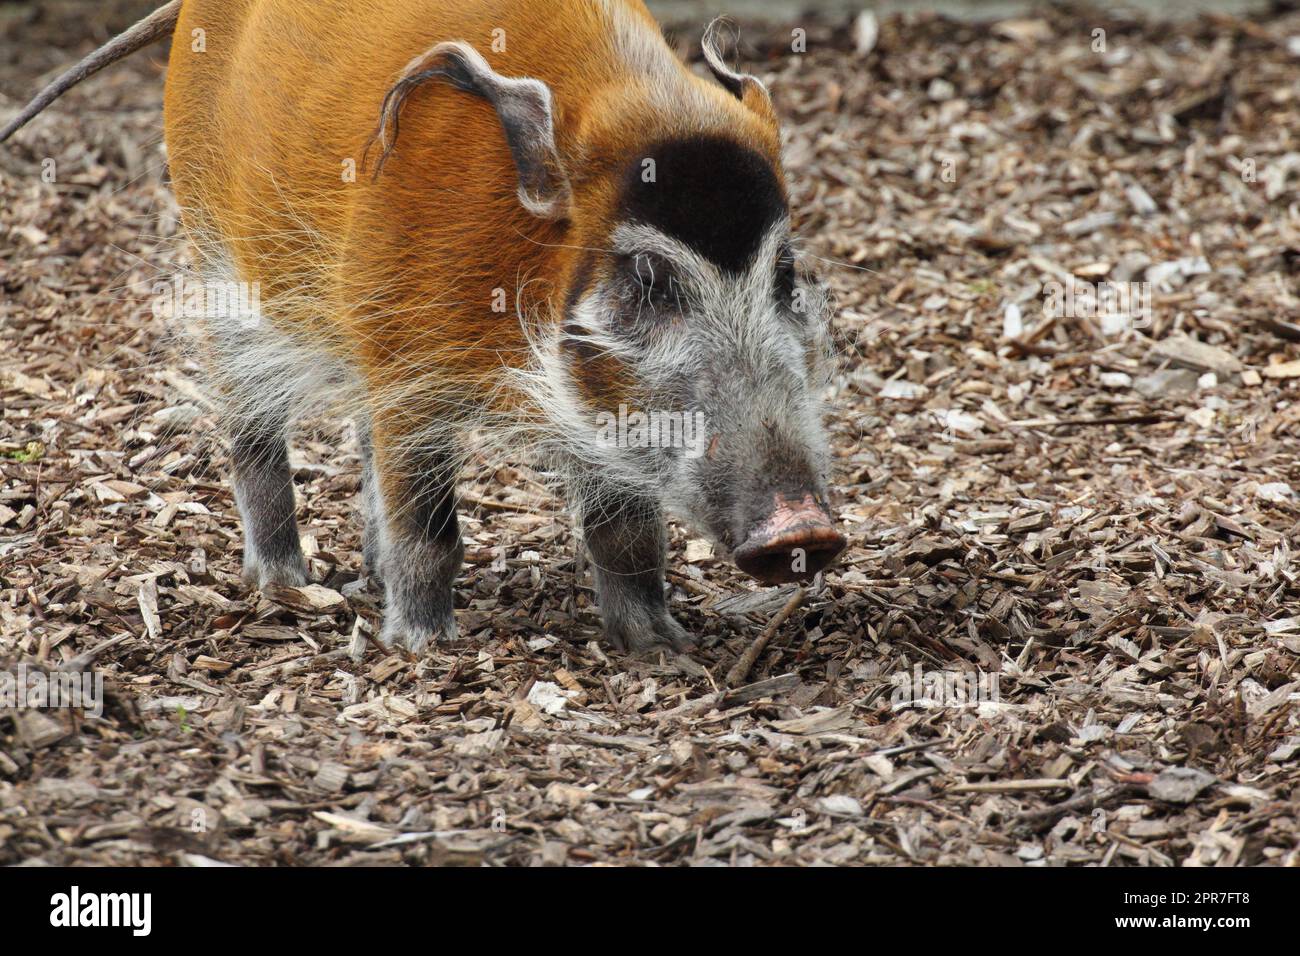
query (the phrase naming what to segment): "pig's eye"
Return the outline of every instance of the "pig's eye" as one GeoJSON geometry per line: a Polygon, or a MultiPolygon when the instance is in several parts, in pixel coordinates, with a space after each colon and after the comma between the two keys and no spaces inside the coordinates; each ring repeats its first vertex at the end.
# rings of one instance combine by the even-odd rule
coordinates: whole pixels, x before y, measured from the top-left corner
{"type": "Polygon", "coordinates": [[[621,264],[635,307],[639,310],[649,309],[655,312],[682,312],[684,299],[681,286],[670,264],[661,257],[650,254],[641,253],[623,257],[621,264]]]}

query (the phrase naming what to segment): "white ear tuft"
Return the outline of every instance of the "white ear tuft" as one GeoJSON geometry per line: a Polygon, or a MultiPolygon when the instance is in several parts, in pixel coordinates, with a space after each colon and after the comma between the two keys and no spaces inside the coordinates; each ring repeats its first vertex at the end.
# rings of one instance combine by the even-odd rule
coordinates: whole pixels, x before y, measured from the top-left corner
{"type": "Polygon", "coordinates": [[[764,84],[755,76],[736,72],[727,65],[721,52],[720,34],[726,21],[719,17],[708,24],[702,39],[702,47],[706,62],[714,78],[734,96],[752,110],[775,124],[776,117],[769,93],[764,84]]]}

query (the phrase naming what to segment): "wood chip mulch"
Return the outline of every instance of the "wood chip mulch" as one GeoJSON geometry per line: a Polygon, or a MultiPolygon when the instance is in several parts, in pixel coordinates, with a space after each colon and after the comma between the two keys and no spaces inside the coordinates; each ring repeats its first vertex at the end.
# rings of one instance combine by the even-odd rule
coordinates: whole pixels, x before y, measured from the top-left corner
{"type": "MultiPolygon", "coordinates": [[[[59,710],[0,714],[0,864],[1075,864],[1179,866],[1300,863],[1300,569],[1292,558],[1300,522],[1300,126],[1300,14],[1155,23],[1074,9],[979,26],[929,16],[807,23],[807,54],[790,53],[791,28],[745,26],[742,62],[768,80],[787,125],[794,205],[806,246],[837,291],[840,370],[831,400],[838,504],[853,544],[839,567],[803,592],[755,589],[680,527],[672,538],[672,607],[702,644],[696,653],[636,659],[605,652],[568,516],[524,464],[485,467],[465,485],[467,562],[457,594],[463,643],[414,662],[372,644],[379,599],[359,577],[358,465],[349,430],[333,421],[304,425],[294,452],[313,587],[252,594],[239,582],[239,527],[200,373],[150,307],[152,287],[184,260],[160,144],[163,53],[145,54],[86,83],[0,153],[0,667],[96,668],[106,679],[102,719],[59,710]],[[1152,320],[1138,328],[1043,314],[1045,284],[1071,279],[1151,282],[1152,320]],[[919,670],[996,673],[1001,699],[963,708],[895,707],[896,677],[919,670]],[[769,641],[730,686],[726,677],[762,633],[769,641]]],[[[110,8],[119,28],[143,5],[66,2],[8,8],[0,27],[0,116],[95,42],[86,10],[110,8]]],[[[684,51],[700,33],[695,24],[676,33],[684,51]]]]}

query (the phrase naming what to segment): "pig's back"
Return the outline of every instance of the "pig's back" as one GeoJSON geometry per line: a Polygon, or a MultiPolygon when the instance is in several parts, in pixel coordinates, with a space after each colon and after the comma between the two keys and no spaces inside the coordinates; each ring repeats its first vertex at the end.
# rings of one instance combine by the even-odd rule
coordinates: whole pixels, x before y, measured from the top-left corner
{"type": "MultiPolygon", "coordinates": [[[[500,236],[547,231],[517,205],[514,167],[497,118],[489,104],[437,82],[414,93],[403,114],[401,146],[377,184],[370,181],[377,150],[363,169],[363,158],[385,94],[407,63],[440,41],[459,38],[479,48],[502,74],[536,76],[551,85],[559,111],[584,100],[583,89],[607,83],[620,66],[611,43],[606,0],[551,0],[529,3],[500,0],[313,0],[185,0],[168,74],[165,127],[174,188],[200,249],[232,256],[240,279],[261,282],[263,300],[308,303],[300,320],[312,321],[312,312],[332,311],[322,300],[361,296],[376,273],[407,274],[445,243],[459,241],[494,249],[460,263],[459,278],[471,282],[511,267],[500,260],[500,236]],[[374,261],[354,262],[358,252],[374,261]]],[[[608,0],[638,18],[645,15],[640,3],[608,0]]],[[[292,321],[294,308],[284,308],[275,321],[292,321]]],[[[558,136],[573,124],[557,123],[558,136]]]]}

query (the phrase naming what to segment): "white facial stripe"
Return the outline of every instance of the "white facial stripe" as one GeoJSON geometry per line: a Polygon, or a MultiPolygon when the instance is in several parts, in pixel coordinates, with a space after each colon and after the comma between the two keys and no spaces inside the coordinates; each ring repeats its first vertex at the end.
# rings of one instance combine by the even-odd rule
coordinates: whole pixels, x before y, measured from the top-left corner
{"type": "Polygon", "coordinates": [[[639,223],[626,223],[618,226],[612,236],[613,249],[618,254],[632,256],[640,254],[652,254],[672,263],[677,270],[679,279],[688,284],[702,284],[716,278],[717,270],[689,247],[655,228],[639,223]]]}
{"type": "Polygon", "coordinates": [[[723,288],[734,288],[738,282],[740,287],[748,289],[755,283],[770,286],[774,265],[784,244],[790,241],[788,220],[783,218],[772,225],[745,273],[738,279],[723,275],[715,265],[701,256],[690,247],[657,229],[640,223],[625,223],[616,228],[612,237],[613,250],[621,255],[653,254],[673,264],[681,282],[693,287],[717,286],[723,288]]]}
{"type": "MultiPolygon", "coordinates": [[[[776,264],[784,246],[790,241],[787,221],[775,223],[765,235],[749,267],[740,275],[725,273],[678,240],[644,224],[625,224],[617,228],[612,238],[613,251],[623,255],[653,254],[670,263],[691,307],[687,320],[652,327],[652,333],[636,338],[636,354],[625,357],[650,389],[678,380],[685,370],[708,368],[722,356],[734,356],[734,367],[755,370],[767,369],[765,376],[772,382],[808,381],[807,348],[819,349],[813,328],[801,333],[801,326],[775,298],[776,264]]],[[[621,344],[630,341],[622,327],[629,321],[620,300],[598,293],[582,304],[583,319],[597,329],[603,345],[622,353],[621,344]]]]}

